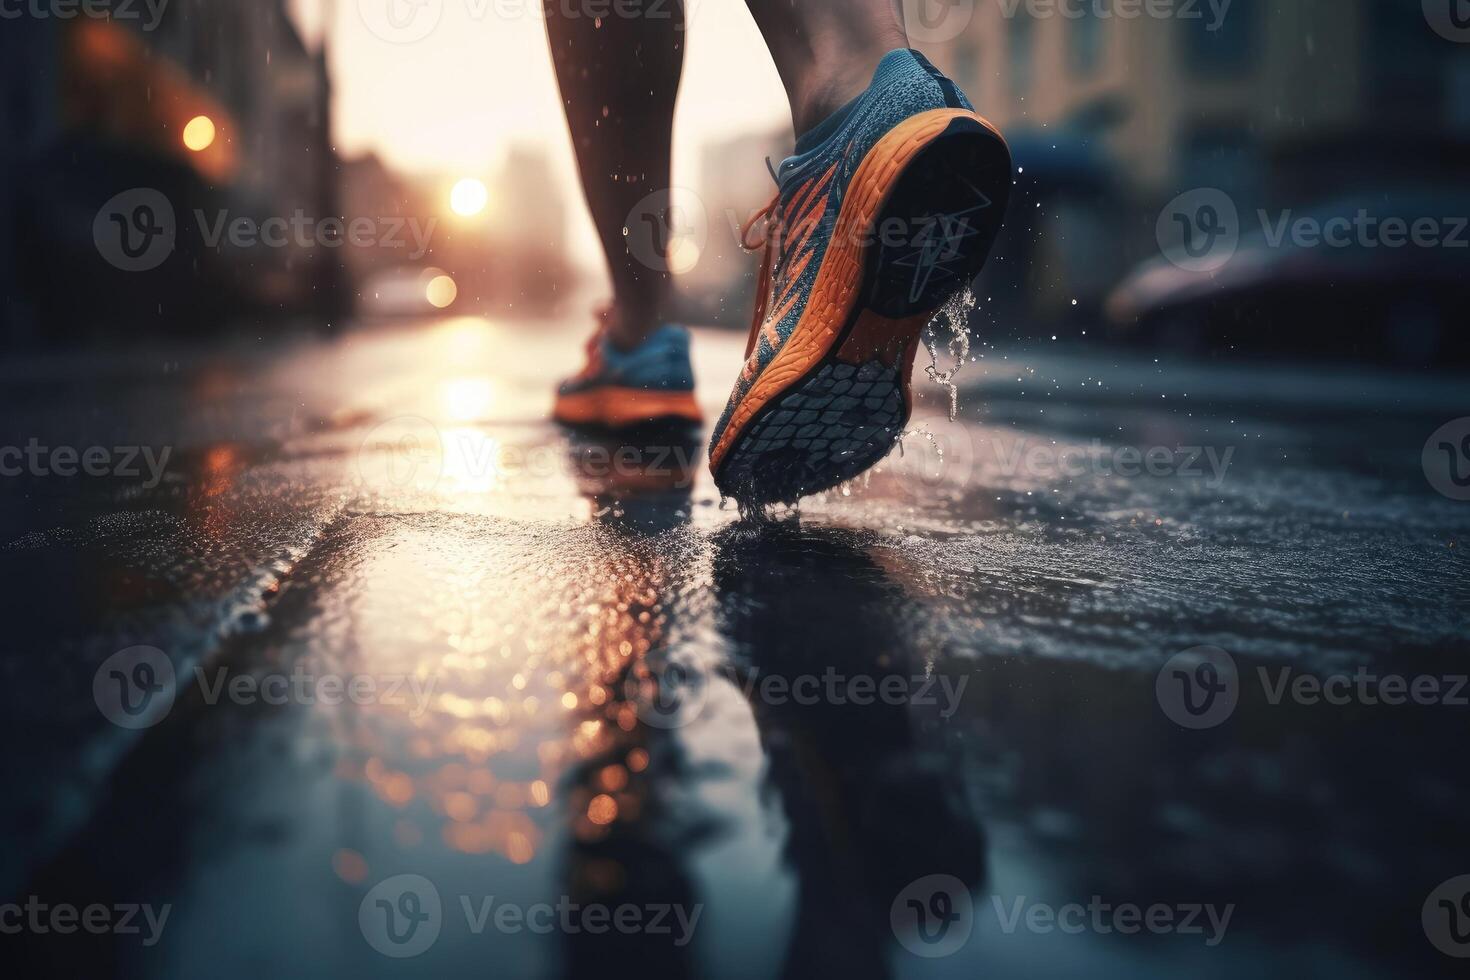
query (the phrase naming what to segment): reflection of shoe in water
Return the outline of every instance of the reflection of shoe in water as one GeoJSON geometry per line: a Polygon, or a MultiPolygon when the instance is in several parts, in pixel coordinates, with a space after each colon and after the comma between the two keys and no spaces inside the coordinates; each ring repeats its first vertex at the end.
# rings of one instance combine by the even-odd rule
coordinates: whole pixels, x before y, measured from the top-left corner
{"type": "Polygon", "coordinates": [[[634,349],[625,351],[611,344],[602,330],[587,344],[588,363],[581,373],[559,384],[552,417],[564,425],[609,429],[621,429],[653,422],[682,421],[700,423],[703,419],[694,397],[694,384],[688,332],[681,326],[662,325],[634,349]]]}
{"type": "Polygon", "coordinates": [[[1011,183],[1010,153],[996,130],[978,115],[953,83],[916,52],[898,50],[885,56],[868,91],[798,141],[797,154],[780,165],[777,197],[760,217],[767,217],[766,257],[744,367],[711,442],[711,469],[721,491],[749,503],[787,502],[837,485],[871,467],[891,451],[910,412],[909,379],[919,335],[937,310],[968,285],[985,260],[1004,214],[1011,183]]]}
{"type": "Polygon", "coordinates": [[[952,751],[917,685],[944,669],[908,618],[912,598],[872,534],[787,521],[752,525],[734,522],[712,535],[712,582],[722,628],[731,641],[732,666],[751,671],[745,678],[769,761],[765,771],[787,816],[786,861],[799,880],[798,901],[782,976],[885,976],[893,903],[914,881],[935,874],[950,875],[973,891],[986,876],[987,844],[983,827],[966,794],[961,752],[952,751]],[[860,678],[865,690],[885,690],[896,676],[909,694],[899,701],[883,696],[852,698],[860,678]],[[842,609],[841,618],[811,616],[811,609],[842,609]]]}
{"type": "Polygon", "coordinates": [[[568,440],[568,460],[579,492],[603,505],[608,501],[630,502],[657,497],[681,497],[687,502],[695,481],[700,448],[698,427],[688,422],[678,421],[670,423],[651,423],[623,429],[615,434],[575,431],[568,440]]]}

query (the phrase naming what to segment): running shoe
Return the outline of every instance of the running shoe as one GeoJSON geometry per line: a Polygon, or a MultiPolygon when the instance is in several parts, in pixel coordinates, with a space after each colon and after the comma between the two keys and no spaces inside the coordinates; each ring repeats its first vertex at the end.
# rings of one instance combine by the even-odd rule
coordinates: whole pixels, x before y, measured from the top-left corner
{"type": "Polygon", "coordinates": [[[1000,228],[1012,182],[1010,151],[996,129],[978,114],[957,87],[917,51],[895,50],[884,57],[868,90],[798,141],[795,154],[774,171],[778,195],[744,230],[742,245],[765,252],[745,364],[711,440],[711,469],[719,490],[744,505],[787,503],[838,485],[883,460],[901,435],[911,414],[910,375],[920,335],[935,313],[977,275],[1000,228]],[[751,233],[764,222],[765,242],[751,241],[751,233]]]}
{"type": "Polygon", "coordinates": [[[587,365],[580,374],[559,384],[552,417],[563,425],[601,429],[624,429],[646,424],[675,422],[702,423],[702,416],[694,397],[694,384],[688,331],[682,327],[665,323],[635,348],[624,352],[608,341],[604,331],[599,331],[587,344],[587,365]]]}

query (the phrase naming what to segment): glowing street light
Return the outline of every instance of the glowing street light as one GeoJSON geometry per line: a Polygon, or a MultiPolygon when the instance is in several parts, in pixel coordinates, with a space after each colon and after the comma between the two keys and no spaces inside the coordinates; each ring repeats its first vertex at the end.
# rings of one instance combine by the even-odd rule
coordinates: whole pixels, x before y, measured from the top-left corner
{"type": "Polygon", "coordinates": [[[194,116],[185,126],[182,135],[183,146],[192,151],[197,152],[205,150],[213,144],[217,134],[216,127],[212,119],[204,115],[194,116]]]}

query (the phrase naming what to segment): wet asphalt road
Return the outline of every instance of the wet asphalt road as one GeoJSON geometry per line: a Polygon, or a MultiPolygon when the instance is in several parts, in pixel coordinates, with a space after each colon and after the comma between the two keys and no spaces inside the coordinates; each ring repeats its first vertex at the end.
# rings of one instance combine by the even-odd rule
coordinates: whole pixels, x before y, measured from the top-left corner
{"type": "MultiPolygon", "coordinates": [[[[551,381],[578,343],[574,328],[450,319],[408,327],[362,327],[337,340],[33,357],[3,366],[4,446],[107,447],[112,470],[137,446],[136,473],[7,475],[0,500],[0,557],[12,643],[0,655],[6,702],[0,896],[23,903],[148,907],[138,932],[0,934],[7,956],[33,975],[212,976],[543,976],[547,975],[1149,977],[1454,975],[1457,910],[1430,893],[1469,868],[1465,672],[1469,506],[1433,492],[1419,461],[1428,434],[1466,411],[1464,379],[1171,363],[1084,347],[1003,352],[982,347],[962,372],[959,421],[932,385],[904,451],[867,480],[756,524],[719,505],[696,436],[648,432],[619,444],[569,439],[545,423],[551,381]],[[1382,704],[1386,677],[1435,680],[1435,703],[1382,704]],[[1310,698],[1311,683],[1337,677],[1344,704],[1310,698]]],[[[709,331],[696,340],[703,399],[715,415],[739,361],[741,338],[709,331]]]]}

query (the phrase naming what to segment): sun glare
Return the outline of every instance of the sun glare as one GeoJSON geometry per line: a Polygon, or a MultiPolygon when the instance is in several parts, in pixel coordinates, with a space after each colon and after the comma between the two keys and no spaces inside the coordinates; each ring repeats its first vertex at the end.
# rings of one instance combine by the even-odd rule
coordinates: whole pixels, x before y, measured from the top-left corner
{"type": "Polygon", "coordinates": [[[464,217],[471,217],[483,212],[488,202],[488,191],[484,183],[475,178],[466,178],[457,182],[451,190],[450,203],[452,210],[457,214],[464,217]]]}

